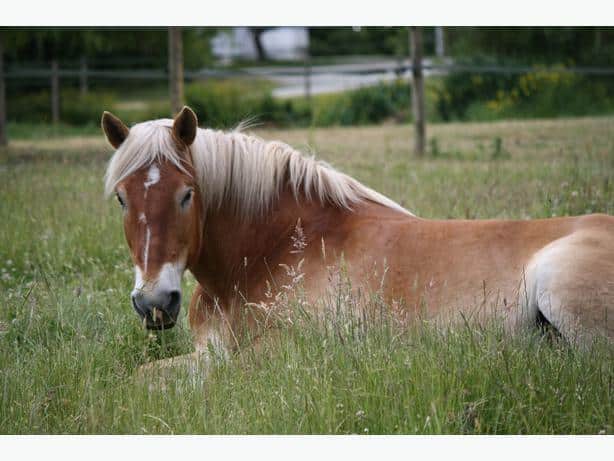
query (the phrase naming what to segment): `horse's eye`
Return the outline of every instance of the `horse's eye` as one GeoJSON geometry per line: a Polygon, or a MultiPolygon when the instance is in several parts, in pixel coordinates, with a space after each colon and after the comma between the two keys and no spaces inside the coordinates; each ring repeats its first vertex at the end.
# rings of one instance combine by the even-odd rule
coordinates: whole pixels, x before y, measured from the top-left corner
{"type": "Polygon", "coordinates": [[[186,208],[189,203],[191,199],[193,194],[193,190],[191,189],[187,191],[183,197],[180,204],[182,208],[186,208]]]}
{"type": "Polygon", "coordinates": [[[124,202],[119,193],[115,195],[118,201],[122,208],[126,208],[125,202],[124,202]]]}

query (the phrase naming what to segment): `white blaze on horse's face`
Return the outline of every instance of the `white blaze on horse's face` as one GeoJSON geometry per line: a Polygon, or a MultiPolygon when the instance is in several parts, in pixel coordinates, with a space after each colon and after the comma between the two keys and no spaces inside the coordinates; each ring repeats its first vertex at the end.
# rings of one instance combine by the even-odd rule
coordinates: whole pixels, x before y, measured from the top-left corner
{"type": "Polygon", "coordinates": [[[168,162],[161,162],[148,165],[128,177],[118,185],[118,195],[124,209],[124,228],[135,266],[135,282],[131,297],[134,308],[149,328],[168,328],[173,326],[177,319],[181,301],[181,279],[190,259],[195,257],[199,248],[201,226],[200,222],[199,203],[191,177],[168,162]]]}
{"type": "Polygon", "coordinates": [[[131,132],[117,117],[105,112],[102,119],[102,126],[106,136],[112,146],[118,150],[111,162],[126,165],[123,174],[112,183],[124,211],[124,231],[135,266],[135,284],[131,296],[133,306],[148,328],[168,328],[173,326],[177,319],[181,303],[181,279],[184,271],[199,255],[202,232],[202,204],[193,177],[189,147],[197,134],[197,120],[195,114],[185,107],[174,120],[171,132],[166,132],[160,142],[161,150],[167,150],[181,158],[181,169],[177,160],[171,162],[163,155],[151,153],[139,148],[147,140],[142,134],[136,133],[130,137],[131,132]],[[130,161],[143,166],[130,169],[130,161]]]}
{"type": "Polygon", "coordinates": [[[153,185],[154,185],[159,182],[160,178],[160,172],[158,167],[156,164],[152,164],[149,169],[147,175],[147,179],[145,183],[144,184],[145,189],[145,193],[147,193],[147,190],[153,185]]]}

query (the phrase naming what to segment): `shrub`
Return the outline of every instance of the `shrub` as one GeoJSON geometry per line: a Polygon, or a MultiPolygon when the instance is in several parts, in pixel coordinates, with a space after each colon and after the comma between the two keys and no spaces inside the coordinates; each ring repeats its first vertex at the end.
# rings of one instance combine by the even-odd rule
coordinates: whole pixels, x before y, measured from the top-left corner
{"type": "MultiPolygon", "coordinates": [[[[115,95],[109,92],[93,92],[83,95],[74,89],[66,89],[61,91],[60,98],[60,117],[61,121],[71,125],[79,125],[98,124],[102,111],[114,105],[115,95]]],[[[7,106],[7,117],[9,121],[24,123],[48,123],[52,122],[51,109],[51,96],[49,91],[44,90],[38,92],[9,96],[7,106]]]]}
{"type": "MultiPolygon", "coordinates": [[[[434,92],[435,106],[438,117],[445,121],[454,120],[488,120],[506,118],[532,118],[566,116],[578,116],[604,113],[614,111],[614,86],[609,79],[595,76],[581,76],[567,72],[563,66],[547,70],[538,68],[523,74],[514,74],[457,72],[446,75],[434,92]]],[[[492,64],[486,61],[473,61],[475,65],[492,64]]]]}
{"type": "MultiPolygon", "coordinates": [[[[467,118],[467,112],[472,103],[493,98],[500,91],[505,91],[513,87],[516,81],[516,76],[509,74],[498,74],[490,73],[478,74],[470,72],[452,72],[443,77],[443,84],[437,88],[434,95],[435,99],[435,107],[439,117],[444,121],[461,120],[467,118]]],[[[493,61],[483,58],[477,58],[465,63],[458,63],[476,66],[495,65],[493,61]]]]}
{"type": "Polygon", "coordinates": [[[410,98],[409,84],[402,81],[398,81],[388,84],[381,83],[375,86],[365,87],[345,93],[327,95],[318,97],[314,104],[314,115],[313,124],[317,126],[344,125],[356,125],[381,122],[386,119],[393,118],[397,120],[407,120],[409,116],[410,98]]]}
{"type": "Polygon", "coordinates": [[[539,70],[519,76],[517,83],[507,91],[499,91],[494,98],[486,101],[484,115],[489,118],[517,118],[540,117],[554,117],[563,115],[576,116],[586,115],[606,112],[614,109],[614,99],[609,95],[607,86],[594,81],[589,83],[588,78],[565,72],[562,67],[560,70],[539,70]]]}
{"type": "Polygon", "coordinates": [[[73,125],[86,125],[90,124],[99,125],[102,112],[112,107],[116,99],[114,93],[107,93],[93,92],[82,95],[76,90],[66,90],[61,94],[60,117],[63,122],[73,125]]]}
{"type": "Polygon", "coordinates": [[[207,126],[230,127],[245,119],[254,118],[260,122],[283,126],[293,125],[304,126],[311,124],[318,126],[349,125],[376,123],[390,117],[402,120],[407,120],[409,108],[409,88],[406,83],[398,82],[367,87],[348,92],[313,96],[310,102],[303,98],[277,100],[273,98],[270,87],[262,83],[232,80],[190,84],[186,90],[186,101],[199,115],[207,126]]]}
{"type": "Polygon", "coordinates": [[[7,117],[8,121],[18,122],[22,123],[26,122],[39,123],[51,123],[51,106],[50,93],[47,91],[38,91],[40,92],[31,93],[23,95],[13,96],[9,93],[7,95],[7,117]]]}
{"type": "MultiPolygon", "coordinates": [[[[389,119],[406,122],[409,118],[410,106],[410,90],[407,82],[384,83],[347,92],[312,96],[310,101],[302,97],[283,100],[273,98],[270,83],[261,81],[232,79],[190,83],[185,88],[186,103],[196,111],[203,125],[219,128],[230,128],[247,119],[254,119],[260,123],[281,126],[309,126],[354,125],[376,123],[389,119]]],[[[98,125],[102,111],[111,109],[129,125],[139,121],[168,117],[170,113],[169,104],[165,99],[148,100],[140,104],[118,104],[116,93],[108,91],[98,91],[82,95],[75,89],[64,89],[61,94],[61,121],[69,126],[98,125]]],[[[9,121],[22,123],[51,123],[51,107],[49,90],[15,96],[9,102],[9,121]]]]}
{"type": "Polygon", "coordinates": [[[393,83],[387,84],[379,84],[373,87],[365,87],[350,93],[350,110],[354,115],[354,124],[373,123],[377,123],[389,118],[406,121],[409,117],[410,101],[410,87],[407,82],[398,80],[393,83]]]}
{"type": "Polygon", "coordinates": [[[212,80],[204,83],[198,82],[188,85],[185,93],[186,101],[198,114],[204,124],[217,127],[230,127],[245,119],[255,117],[262,121],[269,121],[273,114],[279,117],[277,104],[270,95],[270,89],[261,82],[242,80],[212,80]]]}

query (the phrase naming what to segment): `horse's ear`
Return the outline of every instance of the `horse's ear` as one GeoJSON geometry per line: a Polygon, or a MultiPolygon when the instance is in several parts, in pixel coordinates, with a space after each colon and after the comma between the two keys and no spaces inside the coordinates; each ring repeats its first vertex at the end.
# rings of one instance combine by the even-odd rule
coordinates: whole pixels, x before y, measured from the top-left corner
{"type": "Polygon", "coordinates": [[[186,106],[184,106],[178,115],[175,117],[173,125],[173,133],[177,140],[181,140],[186,146],[190,146],[193,142],[196,136],[198,125],[197,117],[193,110],[186,106]]]}
{"type": "Polygon", "coordinates": [[[108,111],[104,111],[101,120],[101,126],[109,143],[117,150],[129,134],[129,128],[117,117],[108,111]]]}

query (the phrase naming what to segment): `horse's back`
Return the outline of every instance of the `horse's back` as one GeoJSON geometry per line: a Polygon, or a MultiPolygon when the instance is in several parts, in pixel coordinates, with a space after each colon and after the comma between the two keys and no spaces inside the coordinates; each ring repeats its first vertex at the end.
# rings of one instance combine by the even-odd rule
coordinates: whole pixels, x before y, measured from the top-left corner
{"type": "MultiPolygon", "coordinates": [[[[360,269],[354,271],[354,279],[361,283],[368,279],[375,260],[381,267],[386,266],[385,285],[389,300],[401,300],[411,315],[425,314],[430,317],[449,318],[471,315],[475,318],[489,317],[501,307],[510,324],[535,323],[539,311],[567,337],[584,332],[602,331],[611,338],[614,333],[614,216],[598,215],[520,221],[490,220],[461,220],[439,221],[414,218],[376,220],[372,212],[368,218],[362,218],[347,249],[360,269]]],[[[371,277],[377,283],[383,278],[371,277]]]]}

